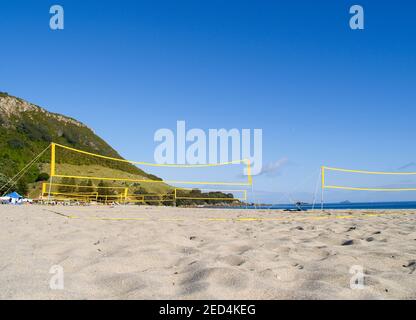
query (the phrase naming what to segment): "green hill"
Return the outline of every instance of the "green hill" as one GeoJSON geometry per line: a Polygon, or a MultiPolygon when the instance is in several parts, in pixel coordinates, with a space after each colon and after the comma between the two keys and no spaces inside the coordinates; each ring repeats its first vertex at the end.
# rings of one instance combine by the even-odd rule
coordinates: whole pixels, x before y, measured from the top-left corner
{"type": "MultiPolygon", "coordinates": [[[[8,94],[0,92],[0,194],[6,192],[9,186],[2,188],[3,185],[53,142],[78,149],[114,158],[122,158],[112,147],[81,122],[66,116],[49,112],[43,108],[8,94]]],[[[129,163],[106,160],[73,152],[60,148],[56,158],[57,171],[61,174],[90,177],[95,176],[137,180],[145,179],[162,181],[163,180],[144,171],[129,163]]],[[[50,154],[49,149],[11,189],[31,198],[38,198],[41,192],[41,184],[49,179],[50,161],[50,154]]],[[[173,187],[162,182],[154,183],[140,183],[117,181],[99,181],[95,180],[77,181],[66,178],[59,179],[55,178],[53,183],[103,186],[115,188],[111,191],[107,190],[107,194],[113,192],[117,194],[116,187],[129,187],[129,194],[160,194],[173,193],[173,187]]],[[[189,193],[196,198],[233,198],[233,194],[224,194],[220,192],[201,193],[198,189],[190,192],[182,191],[182,193],[189,193]]],[[[194,205],[219,204],[218,200],[177,200],[177,205],[194,205]]],[[[78,192],[79,188],[69,188],[78,192]]],[[[224,203],[230,204],[230,200],[224,203]]]]}
{"type": "MultiPolygon", "coordinates": [[[[114,149],[84,124],[76,120],[66,116],[50,112],[40,107],[4,93],[0,93],[0,186],[20,170],[52,142],[53,142],[94,153],[116,158],[122,158],[114,149]]],[[[143,171],[132,164],[112,161],[105,161],[96,158],[83,156],[60,149],[57,159],[58,167],[65,169],[72,167],[76,169],[78,175],[89,175],[92,167],[94,172],[99,171],[104,177],[106,173],[116,177],[145,178],[155,180],[162,180],[143,171]]],[[[31,193],[33,196],[33,184],[47,178],[43,173],[49,173],[50,152],[45,152],[38,165],[33,166],[19,182],[15,189],[24,194],[31,193]]],[[[170,187],[162,183],[146,186],[147,192],[159,192],[171,189],[170,187]]]]}

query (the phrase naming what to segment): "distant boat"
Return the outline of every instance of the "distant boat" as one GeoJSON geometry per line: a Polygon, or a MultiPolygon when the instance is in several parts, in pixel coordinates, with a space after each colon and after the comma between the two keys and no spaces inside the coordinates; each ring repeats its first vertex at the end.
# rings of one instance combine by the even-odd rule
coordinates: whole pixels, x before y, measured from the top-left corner
{"type": "Polygon", "coordinates": [[[283,210],[286,211],[297,211],[295,212],[303,211],[307,211],[307,209],[302,206],[305,206],[309,204],[302,202],[297,202],[295,203],[294,204],[295,208],[290,208],[283,210]]]}

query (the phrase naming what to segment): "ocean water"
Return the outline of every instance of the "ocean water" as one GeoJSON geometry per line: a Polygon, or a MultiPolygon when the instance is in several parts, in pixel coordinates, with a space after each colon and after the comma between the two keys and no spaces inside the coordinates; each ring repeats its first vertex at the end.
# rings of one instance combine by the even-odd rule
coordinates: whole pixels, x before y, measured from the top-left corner
{"type": "MultiPolygon", "coordinates": [[[[360,209],[416,209],[416,201],[404,201],[402,202],[372,202],[350,203],[324,203],[324,209],[360,209]]],[[[290,204],[275,204],[277,205],[265,206],[244,206],[240,208],[244,209],[294,209],[296,205],[290,204]]],[[[312,204],[306,204],[301,207],[307,209],[312,209],[312,204]]],[[[321,204],[317,203],[314,208],[317,209],[321,209],[321,204]]]]}

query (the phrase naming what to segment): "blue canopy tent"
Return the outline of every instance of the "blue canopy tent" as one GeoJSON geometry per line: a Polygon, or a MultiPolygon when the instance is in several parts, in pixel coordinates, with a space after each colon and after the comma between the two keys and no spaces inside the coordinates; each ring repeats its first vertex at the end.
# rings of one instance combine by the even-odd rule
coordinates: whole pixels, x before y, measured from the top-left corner
{"type": "Polygon", "coordinates": [[[8,194],[4,197],[8,197],[14,199],[22,199],[23,197],[19,194],[17,192],[13,192],[8,194]]]}
{"type": "Polygon", "coordinates": [[[5,196],[6,198],[10,198],[10,201],[12,204],[16,204],[20,202],[23,198],[21,195],[16,192],[11,192],[13,193],[10,193],[5,196]]]}

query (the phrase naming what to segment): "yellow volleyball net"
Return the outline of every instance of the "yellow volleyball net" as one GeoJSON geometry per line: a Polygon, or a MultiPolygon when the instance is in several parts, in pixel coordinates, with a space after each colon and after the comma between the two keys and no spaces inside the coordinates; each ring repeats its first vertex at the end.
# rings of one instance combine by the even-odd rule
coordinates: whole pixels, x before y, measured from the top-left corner
{"type": "Polygon", "coordinates": [[[396,172],[376,171],[356,170],[321,166],[321,183],[322,189],[331,189],[357,191],[393,192],[416,191],[416,172],[396,172]]]}
{"type": "Polygon", "coordinates": [[[128,188],[120,186],[111,186],[93,185],[92,183],[88,185],[76,184],[78,183],[71,184],[44,182],[42,185],[42,189],[40,197],[41,200],[49,199],[60,201],[66,200],[70,201],[87,202],[100,202],[104,203],[117,202],[125,203],[128,198],[128,188]]]}
{"type": "Polygon", "coordinates": [[[54,143],[51,143],[50,177],[65,178],[117,181],[143,183],[154,183],[199,185],[217,185],[252,186],[251,164],[249,159],[243,159],[226,162],[209,164],[160,164],[145,162],[127,160],[119,158],[111,157],[85,151],[54,143]],[[116,170],[121,168],[127,172],[131,171],[131,166],[135,166],[147,172],[152,171],[151,175],[143,173],[142,177],[132,174],[123,176],[109,175],[95,175],[93,171],[88,174],[83,173],[75,168],[80,166],[76,159],[82,157],[82,162],[91,165],[105,165],[116,170]],[[196,179],[195,176],[211,177],[222,176],[225,180],[205,179],[196,179]],[[164,171],[169,178],[162,179],[153,174],[156,170],[160,176],[164,171]],[[62,166],[65,162],[68,166],[62,166]],[[223,175],[224,171],[228,173],[223,175]],[[225,177],[229,177],[228,181],[225,177]]]}
{"type": "Polygon", "coordinates": [[[72,201],[87,203],[95,202],[107,204],[114,203],[130,204],[139,203],[146,204],[171,202],[175,201],[174,192],[166,193],[133,193],[134,188],[113,186],[86,185],[74,184],[67,184],[44,182],[42,185],[42,189],[40,197],[41,200],[72,201]]]}
{"type": "Polygon", "coordinates": [[[88,202],[153,204],[151,203],[167,204],[179,200],[186,203],[186,200],[205,201],[242,201],[247,199],[247,192],[245,188],[252,185],[251,165],[249,160],[238,160],[213,164],[158,164],[146,162],[132,161],[82,150],[58,144],[53,143],[49,146],[51,151],[50,164],[50,181],[42,184],[41,199],[61,200],[65,198],[75,201],[88,202]],[[234,186],[234,188],[227,190],[222,189],[223,186],[234,186]],[[211,189],[201,188],[207,186],[211,189]]]}
{"type": "MultiPolygon", "coordinates": [[[[334,167],[322,166],[321,169],[321,209],[324,209],[324,194],[325,190],[330,191],[345,191],[345,193],[336,197],[333,193],[330,198],[353,197],[362,202],[375,201],[387,201],[408,200],[409,195],[398,195],[398,193],[412,192],[416,191],[416,172],[388,171],[381,171],[359,170],[334,167]],[[361,190],[362,194],[355,196],[347,192],[354,192],[361,190]],[[375,193],[384,193],[389,193],[389,195],[376,195],[375,193]],[[365,192],[373,193],[371,196],[365,192]]],[[[314,204],[315,206],[315,197],[314,204]]]]}

